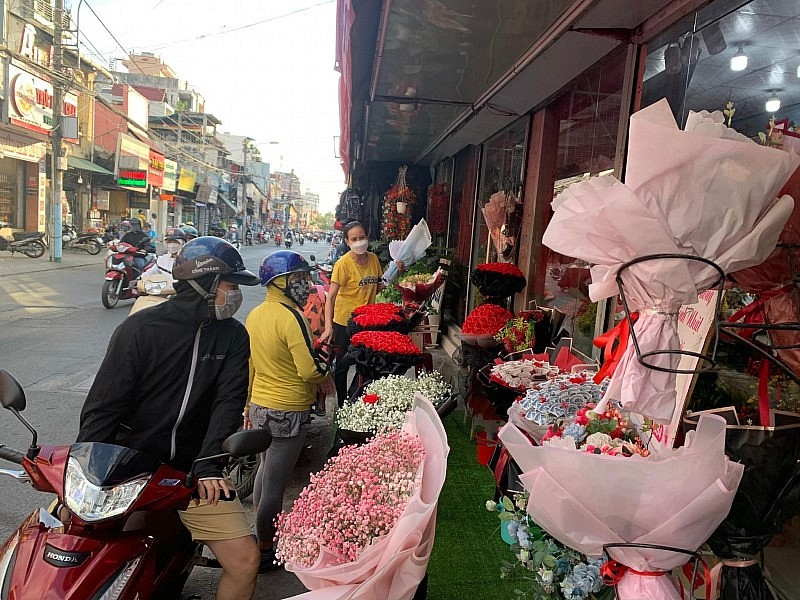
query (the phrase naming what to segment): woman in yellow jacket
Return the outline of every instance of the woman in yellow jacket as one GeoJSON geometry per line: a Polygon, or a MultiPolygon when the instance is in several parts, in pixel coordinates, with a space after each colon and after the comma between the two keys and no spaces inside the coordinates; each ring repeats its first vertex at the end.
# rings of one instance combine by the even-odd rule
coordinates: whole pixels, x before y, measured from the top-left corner
{"type": "Polygon", "coordinates": [[[307,426],[311,419],[310,408],[315,401],[317,388],[321,385],[332,388],[327,366],[313,347],[310,327],[302,309],[311,291],[310,266],[300,254],[290,251],[277,251],[263,259],[260,270],[261,283],[267,288],[265,300],[248,315],[246,322],[251,347],[249,404],[245,412],[246,426],[269,429],[274,439],[262,458],[254,485],[254,502],[256,506],[256,533],[262,556],[260,573],[274,566],[273,538],[275,534],[274,519],[281,512],[286,485],[305,441],[307,426]]]}

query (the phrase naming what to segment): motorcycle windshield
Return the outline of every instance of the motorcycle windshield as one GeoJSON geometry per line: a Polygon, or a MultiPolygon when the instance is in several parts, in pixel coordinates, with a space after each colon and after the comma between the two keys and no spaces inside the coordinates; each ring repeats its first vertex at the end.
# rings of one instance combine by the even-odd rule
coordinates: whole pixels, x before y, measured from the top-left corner
{"type": "Polygon", "coordinates": [[[151,456],[129,448],[110,444],[95,442],[83,442],[70,445],[69,455],[79,463],[84,475],[89,482],[100,487],[111,487],[131,480],[144,474],[153,474],[159,467],[161,462],[151,456]]]}

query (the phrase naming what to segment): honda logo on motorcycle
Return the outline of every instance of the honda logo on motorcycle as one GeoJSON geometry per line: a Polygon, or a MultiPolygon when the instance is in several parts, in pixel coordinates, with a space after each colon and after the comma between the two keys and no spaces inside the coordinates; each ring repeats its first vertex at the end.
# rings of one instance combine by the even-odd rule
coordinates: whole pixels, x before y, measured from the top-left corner
{"type": "Polygon", "coordinates": [[[47,543],[44,550],[44,561],[56,567],[73,567],[81,565],[89,556],[90,552],[70,552],[58,549],[47,543]]]}

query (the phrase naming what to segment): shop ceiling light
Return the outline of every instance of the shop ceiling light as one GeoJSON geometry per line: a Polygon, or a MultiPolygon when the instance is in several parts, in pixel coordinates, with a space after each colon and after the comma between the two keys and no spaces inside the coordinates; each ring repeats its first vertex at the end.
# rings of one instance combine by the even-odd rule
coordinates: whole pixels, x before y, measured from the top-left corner
{"type": "Polygon", "coordinates": [[[733,71],[742,71],[746,69],[748,64],[748,56],[744,52],[742,46],[740,45],[737,53],[731,58],[730,63],[730,69],[733,71]]]}
{"type": "Polygon", "coordinates": [[[776,96],[772,96],[765,104],[765,109],[767,113],[775,113],[780,110],[781,104],[780,100],[776,96]]]}

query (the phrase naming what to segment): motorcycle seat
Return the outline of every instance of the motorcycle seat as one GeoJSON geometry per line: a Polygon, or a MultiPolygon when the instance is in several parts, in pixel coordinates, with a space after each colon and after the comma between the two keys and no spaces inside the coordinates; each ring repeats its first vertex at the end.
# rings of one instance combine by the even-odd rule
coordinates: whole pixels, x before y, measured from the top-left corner
{"type": "Polygon", "coordinates": [[[12,234],[14,241],[19,241],[30,238],[40,238],[43,234],[40,232],[13,232],[12,234]]]}

